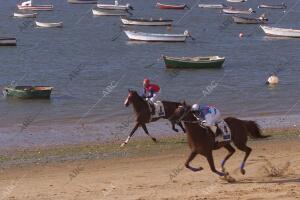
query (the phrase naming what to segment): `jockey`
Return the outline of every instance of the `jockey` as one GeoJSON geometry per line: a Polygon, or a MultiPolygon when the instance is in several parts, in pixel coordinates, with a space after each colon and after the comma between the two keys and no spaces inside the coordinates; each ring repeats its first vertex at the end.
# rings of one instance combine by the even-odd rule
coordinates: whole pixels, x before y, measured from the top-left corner
{"type": "Polygon", "coordinates": [[[144,92],[142,96],[148,100],[150,100],[153,104],[158,97],[159,92],[160,94],[160,87],[158,85],[154,84],[150,84],[150,80],[146,78],[143,82],[144,92]]]}
{"type": "Polygon", "coordinates": [[[220,122],[221,120],[221,115],[220,111],[216,108],[212,106],[206,106],[208,105],[202,106],[201,106],[198,104],[194,104],[191,110],[198,121],[200,121],[202,125],[209,127],[213,132],[216,136],[217,126],[217,122],[220,122]]]}

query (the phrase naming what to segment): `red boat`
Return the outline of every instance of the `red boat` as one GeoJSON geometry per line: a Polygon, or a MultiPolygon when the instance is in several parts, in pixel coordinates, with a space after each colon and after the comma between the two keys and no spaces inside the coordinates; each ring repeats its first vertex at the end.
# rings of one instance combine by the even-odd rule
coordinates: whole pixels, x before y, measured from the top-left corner
{"type": "Polygon", "coordinates": [[[156,5],[156,7],[158,7],[160,9],[182,9],[187,8],[189,7],[185,4],[163,4],[158,2],[156,5]]]}

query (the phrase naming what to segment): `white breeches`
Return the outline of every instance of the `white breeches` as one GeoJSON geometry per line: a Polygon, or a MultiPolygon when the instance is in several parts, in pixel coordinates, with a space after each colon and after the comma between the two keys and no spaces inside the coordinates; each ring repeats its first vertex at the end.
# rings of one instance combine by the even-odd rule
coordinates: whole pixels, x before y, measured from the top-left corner
{"type": "Polygon", "coordinates": [[[154,103],[155,102],[156,102],[160,93],[159,91],[158,93],[154,93],[153,95],[154,96],[149,99],[149,100],[154,103]]]}
{"type": "Polygon", "coordinates": [[[217,124],[215,123],[221,120],[221,114],[219,110],[215,108],[211,108],[211,113],[206,114],[205,117],[206,124],[209,126],[213,126],[217,124]]]}

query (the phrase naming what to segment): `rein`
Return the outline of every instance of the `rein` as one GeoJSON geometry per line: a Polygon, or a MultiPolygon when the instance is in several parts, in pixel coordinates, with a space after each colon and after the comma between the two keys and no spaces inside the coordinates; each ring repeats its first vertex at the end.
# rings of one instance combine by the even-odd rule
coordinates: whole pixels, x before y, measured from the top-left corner
{"type": "Polygon", "coordinates": [[[191,121],[183,120],[184,116],[185,118],[186,116],[190,111],[192,109],[187,109],[179,119],[178,119],[174,121],[178,123],[181,122],[195,124],[197,124],[201,127],[207,129],[207,127],[201,124],[202,123],[197,120],[191,121]]]}

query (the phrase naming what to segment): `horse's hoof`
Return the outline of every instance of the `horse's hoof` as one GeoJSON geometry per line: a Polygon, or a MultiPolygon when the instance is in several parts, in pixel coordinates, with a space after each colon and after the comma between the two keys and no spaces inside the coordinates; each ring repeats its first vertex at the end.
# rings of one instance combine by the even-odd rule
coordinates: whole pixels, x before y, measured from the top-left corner
{"type": "Polygon", "coordinates": [[[245,175],[246,172],[245,169],[242,169],[240,170],[242,175],[245,175]]]}
{"type": "Polygon", "coordinates": [[[228,174],[224,176],[224,177],[227,182],[232,183],[236,182],[236,180],[228,174]]]}
{"type": "Polygon", "coordinates": [[[179,130],[177,129],[172,129],[176,132],[179,132],[179,130]]]}
{"type": "Polygon", "coordinates": [[[191,171],[196,172],[203,170],[203,168],[202,167],[196,168],[192,167],[188,167],[191,171]]]}
{"type": "Polygon", "coordinates": [[[226,170],[222,165],[221,169],[224,174],[226,171],[226,170]]]}
{"type": "Polygon", "coordinates": [[[157,139],[156,138],[152,138],[153,141],[156,142],[157,142],[157,139]]]}

